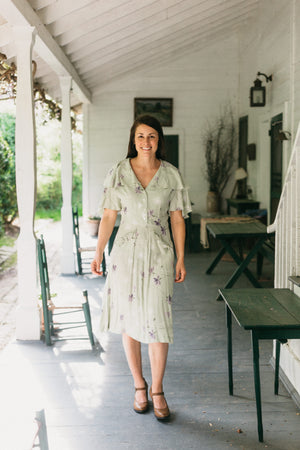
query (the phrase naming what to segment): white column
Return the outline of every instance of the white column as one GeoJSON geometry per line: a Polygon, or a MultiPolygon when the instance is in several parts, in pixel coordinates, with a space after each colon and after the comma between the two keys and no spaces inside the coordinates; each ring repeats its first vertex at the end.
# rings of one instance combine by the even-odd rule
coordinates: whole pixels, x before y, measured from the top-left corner
{"type": "Polygon", "coordinates": [[[60,76],[60,83],[62,95],[62,119],[61,142],[61,170],[62,198],[63,202],[61,211],[62,231],[62,274],[75,274],[75,269],[73,251],[73,235],[72,212],[72,139],[71,128],[70,105],[71,76],[60,76]]]}
{"type": "Polygon", "coordinates": [[[83,217],[87,218],[89,211],[89,106],[86,102],[83,105],[83,159],[82,182],[82,199],[83,213],[83,217]]]}
{"type": "Polygon", "coordinates": [[[16,316],[16,338],[22,340],[40,340],[40,316],[38,304],[36,241],[34,231],[34,223],[36,188],[36,156],[35,133],[35,123],[32,80],[32,52],[35,36],[35,28],[27,26],[15,26],[14,33],[17,55],[17,88],[16,111],[16,129],[15,133],[16,147],[16,181],[20,228],[20,234],[18,240],[18,304],[16,316]]]}

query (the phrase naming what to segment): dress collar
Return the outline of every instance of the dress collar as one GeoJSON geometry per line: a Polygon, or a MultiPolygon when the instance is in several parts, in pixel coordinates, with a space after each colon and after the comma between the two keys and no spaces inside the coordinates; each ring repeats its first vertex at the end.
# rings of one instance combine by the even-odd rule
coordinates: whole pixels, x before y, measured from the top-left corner
{"type": "MultiPolygon", "coordinates": [[[[143,188],[141,189],[148,190],[157,189],[157,187],[163,188],[167,188],[168,186],[166,175],[166,166],[165,162],[161,159],[161,164],[159,168],[154,176],[151,180],[148,185],[145,189],[143,188]]],[[[133,170],[130,163],[130,158],[128,158],[125,160],[127,164],[125,166],[126,175],[126,179],[130,185],[135,187],[140,186],[142,187],[133,170]]]]}

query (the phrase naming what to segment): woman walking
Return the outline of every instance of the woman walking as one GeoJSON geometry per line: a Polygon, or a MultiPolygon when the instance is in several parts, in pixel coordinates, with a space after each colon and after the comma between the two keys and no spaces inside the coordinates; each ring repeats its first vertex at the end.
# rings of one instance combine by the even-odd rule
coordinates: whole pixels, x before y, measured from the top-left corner
{"type": "Polygon", "coordinates": [[[188,194],[178,170],[165,160],[163,131],[159,121],[153,117],[144,115],[136,119],[131,129],[127,157],[112,168],[107,176],[104,185],[104,193],[101,208],[101,218],[96,254],[91,266],[93,274],[102,275],[100,270],[103,252],[113,230],[118,212],[121,212],[121,221],[111,254],[110,267],[104,290],[103,307],[101,318],[101,331],[110,331],[122,334],[124,348],[135,386],[134,409],[138,414],[148,411],[148,386],[143,374],[141,351],[141,342],[148,344],[152,378],[150,393],[153,402],[154,414],[158,420],[166,420],[170,414],[163,390],[163,383],[169,344],[173,342],[173,335],[171,302],[173,293],[174,271],[174,253],[169,231],[168,218],[170,219],[177,260],[175,267],[175,282],[179,283],[184,281],[186,274],[184,262],[185,226],[184,219],[191,210],[188,194]]]}

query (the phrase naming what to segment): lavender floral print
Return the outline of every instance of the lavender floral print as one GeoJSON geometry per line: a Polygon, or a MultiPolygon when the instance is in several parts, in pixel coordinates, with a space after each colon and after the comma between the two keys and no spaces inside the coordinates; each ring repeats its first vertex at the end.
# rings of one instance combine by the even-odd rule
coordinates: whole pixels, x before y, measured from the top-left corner
{"type": "Polygon", "coordinates": [[[174,257],[173,246],[170,236],[168,221],[170,211],[181,210],[184,217],[188,216],[191,208],[187,190],[177,169],[163,160],[158,170],[146,188],[142,186],[131,167],[130,160],[126,159],[117,164],[108,174],[104,184],[104,190],[100,213],[106,208],[118,211],[121,216],[121,221],[110,257],[108,274],[104,288],[100,328],[102,332],[109,330],[118,333],[124,332],[140,342],[148,343],[155,342],[173,342],[172,309],[172,302],[174,275],[174,257]]]}

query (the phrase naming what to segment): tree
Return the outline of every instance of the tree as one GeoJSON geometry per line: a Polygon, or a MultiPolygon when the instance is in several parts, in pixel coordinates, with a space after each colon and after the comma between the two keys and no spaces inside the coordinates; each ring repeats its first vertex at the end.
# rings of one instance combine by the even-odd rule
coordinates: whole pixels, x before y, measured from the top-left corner
{"type": "Polygon", "coordinates": [[[15,129],[15,120],[14,116],[7,114],[0,114],[0,183],[1,187],[0,196],[0,233],[3,233],[3,225],[6,223],[11,223],[16,216],[18,211],[17,206],[16,192],[15,175],[15,129]]]}

